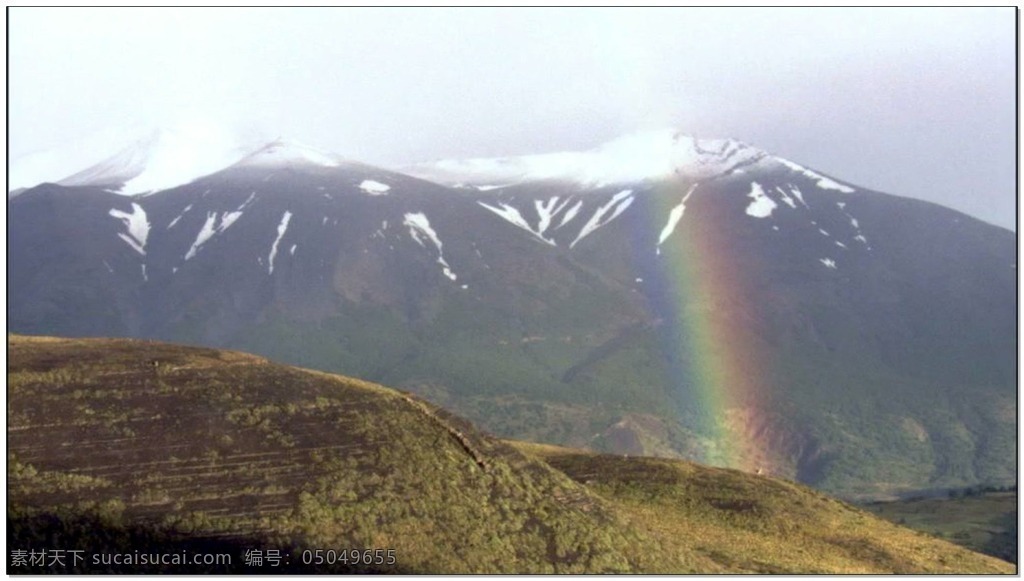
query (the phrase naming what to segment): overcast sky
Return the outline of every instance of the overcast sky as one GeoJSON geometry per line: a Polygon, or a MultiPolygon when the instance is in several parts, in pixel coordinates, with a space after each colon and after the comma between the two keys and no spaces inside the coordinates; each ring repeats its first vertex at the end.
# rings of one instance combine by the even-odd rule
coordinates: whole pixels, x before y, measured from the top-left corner
{"type": "Polygon", "coordinates": [[[78,156],[86,166],[116,152],[118,140],[143,127],[180,125],[224,128],[247,139],[288,137],[365,162],[391,166],[438,158],[507,155],[588,148],[632,131],[670,126],[700,137],[734,137],[857,185],[941,203],[1012,229],[1016,212],[1015,165],[1015,17],[1014,8],[548,9],[152,9],[11,8],[9,12],[9,156],[13,175],[20,161],[56,155],[78,156]]]}

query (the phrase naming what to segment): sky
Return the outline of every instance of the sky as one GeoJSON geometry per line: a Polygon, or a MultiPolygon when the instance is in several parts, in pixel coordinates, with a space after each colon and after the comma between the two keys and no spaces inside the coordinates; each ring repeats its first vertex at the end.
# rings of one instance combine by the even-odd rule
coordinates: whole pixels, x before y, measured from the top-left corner
{"type": "Polygon", "coordinates": [[[698,137],[733,137],[861,187],[934,201],[1013,230],[1016,217],[1016,80],[1014,8],[551,8],[533,9],[299,8],[12,8],[8,12],[8,162],[12,189],[19,180],[63,178],[44,174],[60,167],[71,173],[108,157],[153,127],[174,127],[205,142],[235,140],[249,145],[283,136],[368,163],[392,167],[442,158],[496,156],[588,149],[627,133],[669,126],[698,137]]]}

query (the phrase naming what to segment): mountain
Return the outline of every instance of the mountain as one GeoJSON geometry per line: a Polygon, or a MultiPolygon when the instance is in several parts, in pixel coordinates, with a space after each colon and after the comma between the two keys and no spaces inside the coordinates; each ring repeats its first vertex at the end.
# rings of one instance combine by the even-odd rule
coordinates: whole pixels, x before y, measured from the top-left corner
{"type": "MultiPolygon", "coordinates": [[[[73,148],[59,148],[55,151],[39,151],[14,160],[9,178],[9,199],[42,181],[48,181],[67,186],[96,186],[127,195],[145,193],[169,188],[217,171],[243,158],[255,148],[253,140],[210,122],[184,122],[146,130],[110,157],[99,162],[75,167],[74,163],[81,163],[83,152],[108,147],[115,135],[98,135],[73,148]]],[[[124,134],[111,129],[112,134],[124,134]]]]}
{"type": "Polygon", "coordinates": [[[12,550],[11,573],[312,573],[379,572],[402,573],[1014,573],[1011,564],[887,522],[813,490],[786,481],[677,461],[597,455],[581,451],[500,441],[476,430],[472,425],[409,394],[355,379],[283,366],[247,354],[134,340],[64,339],[8,335],[8,532],[12,550]],[[45,564],[16,564],[17,551],[46,549],[45,564]],[[177,561],[199,555],[229,557],[230,563],[196,565],[177,561]]]}
{"type": "MultiPolygon", "coordinates": [[[[448,160],[419,164],[405,168],[406,172],[429,180],[452,185],[470,185],[480,189],[494,189],[502,184],[507,185],[533,181],[555,180],[593,187],[608,184],[625,184],[672,177],[678,175],[697,180],[724,176],[770,158],[766,152],[732,139],[698,139],[672,130],[664,129],[626,135],[589,151],[579,152],[561,152],[508,158],[448,160]]],[[[829,181],[826,186],[844,191],[850,191],[848,187],[829,181]]],[[[785,160],[774,158],[775,162],[788,164],[797,171],[808,171],[785,160]]]]}
{"type": "Polygon", "coordinates": [[[144,195],[129,197],[108,191],[108,184],[42,184],[10,200],[8,321],[12,331],[37,334],[138,337],[248,350],[281,361],[395,385],[451,409],[499,436],[614,452],[684,458],[790,478],[847,497],[888,497],[919,489],[1016,482],[1016,258],[1014,234],[937,205],[865,190],[735,140],[706,140],[662,130],[628,136],[592,150],[490,160],[441,161],[392,172],[290,142],[274,142],[220,170],[144,195]]]}

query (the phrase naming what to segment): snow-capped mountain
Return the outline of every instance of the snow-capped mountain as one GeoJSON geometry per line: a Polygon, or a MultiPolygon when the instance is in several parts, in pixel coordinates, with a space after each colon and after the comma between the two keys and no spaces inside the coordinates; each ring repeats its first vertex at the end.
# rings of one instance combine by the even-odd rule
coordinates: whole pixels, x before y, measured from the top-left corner
{"type": "Polygon", "coordinates": [[[277,167],[281,168],[299,165],[301,166],[338,167],[347,161],[343,158],[336,154],[318,149],[295,141],[278,139],[262,147],[247,155],[236,163],[236,167],[243,166],[272,168],[277,167]]]}
{"type": "Polygon", "coordinates": [[[41,181],[48,181],[66,186],[96,186],[127,195],[131,195],[169,189],[220,170],[252,153],[259,144],[211,123],[180,123],[162,128],[148,130],[109,157],[91,165],[71,169],[61,158],[68,155],[35,155],[29,162],[48,159],[48,163],[34,171],[21,172],[14,185],[35,186],[41,181]],[[44,178],[40,170],[52,172],[44,178]]]}
{"type": "Polygon", "coordinates": [[[366,165],[292,142],[276,141],[197,173],[184,163],[166,188],[131,197],[112,192],[111,176],[133,183],[146,175],[131,153],[75,181],[34,187],[10,201],[8,325],[18,333],[144,337],[246,349],[299,365],[339,371],[420,392],[500,434],[621,452],[686,456],[724,463],[722,433],[745,442],[743,462],[841,493],[879,492],[882,480],[893,490],[1012,479],[1015,393],[1015,251],[1013,234],[939,206],[869,191],[734,140],[698,139],[669,131],[631,135],[585,152],[423,164],[402,172],[366,165]]]}
{"type": "MultiPolygon", "coordinates": [[[[403,169],[409,174],[453,186],[474,186],[484,191],[519,183],[551,180],[568,182],[590,187],[661,180],[675,176],[704,180],[741,173],[754,166],[769,168],[776,164],[783,164],[792,169],[805,173],[809,171],[785,159],[774,157],[759,149],[733,139],[699,139],[671,129],[631,133],[590,150],[581,152],[561,152],[515,157],[444,160],[410,166],[403,169]]],[[[819,175],[822,187],[848,191],[853,189],[819,175]]]]}

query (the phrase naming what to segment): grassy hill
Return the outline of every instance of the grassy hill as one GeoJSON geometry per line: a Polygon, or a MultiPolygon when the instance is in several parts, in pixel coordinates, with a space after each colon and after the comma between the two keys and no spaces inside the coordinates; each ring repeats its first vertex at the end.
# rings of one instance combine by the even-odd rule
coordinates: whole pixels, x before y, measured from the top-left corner
{"type": "Polygon", "coordinates": [[[1013,565],[890,523],[804,487],[783,481],[674,461],[594,455],[573,450],[503,442],[475,430],[470,424],[410,395],[363,381],[279,365],[246,354],[134,340],[68,339],[8,336],[8,535],[10,550],[83,550],[87,560],[74,566],[8,566],[10,573],[72,572],[393,572],[397,573],[810,572],[1014,573],[1013,565]],[[100,553],[137,554],[226,553],[233,561],[216,565],[104,565],[88,558],[100,553]],[[280,565],[246,566],[243,554],[250,549],[282,551],[280,565]],[[352,549],[394,550],[390,557],[342,563],[337,555],[352,549]],[[334,563],[315,564],[317,555],[334,563]]]}
{"type": "Polygon", "coordinates": [[[793,482],[755,476],[734,470],[707,467],[683,461],[654,458],[634,458],[598,454],[540,444],[516,443],[517,447],[543,460],[622,508],[624,519],[660,538],[671,538],[687,551],[709,557],[718,567],[712,571],[772,573],[862,573],[882,571],[899,573],[968,571],[976,554],[950,550],[949,546],[923,533],[911,531],[879,519],[851,505],[793,482]]]}
{"type": "Polygon", "coordinates": [[[947,539],[976,551],[995,556],[1014,563],[1018,562],[1018,497],[1016,491],[962,493],[956,490],[950,496],[938,498],[924,498],[866,504],[865,509],[888,520],[947,539]]]}

